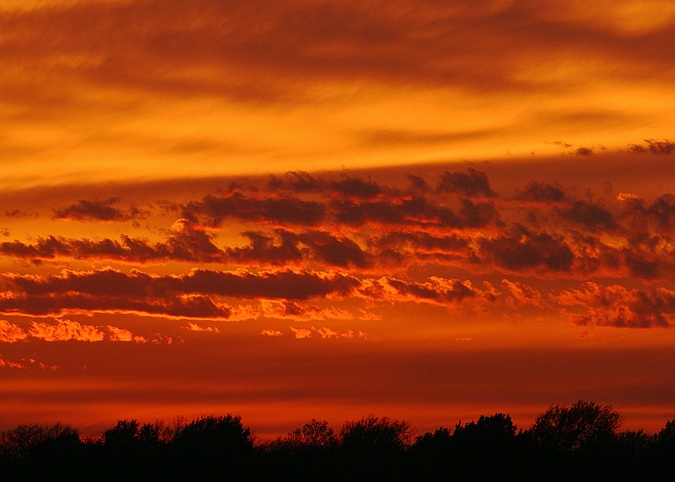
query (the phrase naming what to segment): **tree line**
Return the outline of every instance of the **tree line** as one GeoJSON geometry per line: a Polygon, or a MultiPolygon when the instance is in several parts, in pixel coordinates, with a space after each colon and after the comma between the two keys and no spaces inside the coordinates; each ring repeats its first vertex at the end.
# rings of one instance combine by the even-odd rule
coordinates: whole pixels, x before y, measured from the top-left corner
{"type": "Polygon", "coordinates": [[[367,416],[359,420],[345,422],[337,432],[325,421],[312,420],[283,437],[268,441],[259,440],[242,424],[241,417],[232,414],[203,416],[189,422],[177,420],[170,426],[160,421],[141,425],[137,420],[122,420],[98,436],[84,437],[73,427],[59,425],[22,425],[0,433],[0,481],[42,481],[57,480],[80,481],[327,481],[400,482],[517,480],[522,481],[614,481],[675,480],[675,418],[656,434],[647,434],[642,431],[619,431],[622,416],[611,407],[580,400],[571,406],[555,405],[538,415],[529,430],[518,429],[508,414],[499,413],[449,428],[441,427],[434,431],[416,435],[409,423],[385,417],[367,416]]]}

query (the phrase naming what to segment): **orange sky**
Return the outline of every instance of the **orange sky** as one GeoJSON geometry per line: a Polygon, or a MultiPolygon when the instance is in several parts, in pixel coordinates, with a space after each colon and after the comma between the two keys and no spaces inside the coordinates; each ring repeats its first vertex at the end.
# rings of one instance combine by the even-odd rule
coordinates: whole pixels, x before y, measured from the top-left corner
{"type": "Polygon", "coordinates": [[[675,416],[675,378],[672,374],[675,313],[675,199],[673,167],[675,5],[668,1],[490,1],[416,2],[288,1],[54,1],[2,1],[0,20],[0,429],[31,422],[60,422],[95,431],[126,417],[148,421],[234,411],[259,435],[284,434],[314,417],[338,424],[371,413],[406,419],[423,432],[503,410],[525,429],[548,405],[585,399],[612,405],[626,416],[625,427],[656,431],[675,416]]]}

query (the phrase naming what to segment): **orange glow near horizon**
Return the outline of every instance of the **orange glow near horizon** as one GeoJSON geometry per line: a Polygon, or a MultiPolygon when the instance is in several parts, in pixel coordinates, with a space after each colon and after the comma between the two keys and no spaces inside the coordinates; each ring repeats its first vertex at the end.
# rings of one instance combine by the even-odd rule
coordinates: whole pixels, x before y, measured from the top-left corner
{"type": "Polygon", "coordinates": [[[234,411],[260,436],[281,436],[314,417],[336,425],[369,413],[405,419],[421,432],[504,411],[523,429],[551,404],[588,400],[611,405],[625,415],[625,428],[657,431],[675,416],[673,361],[675,310],[675,199],[673,170],[675,111],[671,45],[675,36],[675,8],[665,0],[610,2],[499,0],[442,2],[258,1],[77,1],[2,2],[0,18],[0,431],[19,423],[62,422],[93,432],[130,417],[148,421],[234,411]]]}

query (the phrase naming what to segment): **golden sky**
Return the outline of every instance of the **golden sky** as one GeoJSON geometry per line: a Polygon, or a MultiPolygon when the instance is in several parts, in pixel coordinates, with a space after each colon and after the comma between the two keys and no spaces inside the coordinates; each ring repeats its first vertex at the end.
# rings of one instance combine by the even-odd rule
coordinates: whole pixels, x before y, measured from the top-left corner
{"type": "Polygon", "coordinates": [[[128,417],[148,421],[218,412],[237,412],[256,434],[283,434],[314,417],[338,424],[371,413],[406,419],[423,431],[503,410],[525,429],[548,405],[586,399],[614,406],[626,416],[626,427],[657,430],[675,416],[675,334],[675,182],[673,130],[675,123],[675,6],[669,1],[349,1],[31,1],[0,1],[0,428],[23,422],[60,422],[94,430],[128,417]]]}

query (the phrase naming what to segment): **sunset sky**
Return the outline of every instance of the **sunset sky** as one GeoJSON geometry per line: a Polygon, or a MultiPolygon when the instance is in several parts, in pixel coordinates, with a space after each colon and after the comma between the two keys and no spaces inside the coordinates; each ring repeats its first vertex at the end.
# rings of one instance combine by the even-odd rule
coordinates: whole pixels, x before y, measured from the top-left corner
{"type": "Polygon", "coordinates": [[[421,432],[499,412],[509,413],[520,428],[527,428],[547,406],[583,399],[612,406],[625,416],[623,428],[657,431],[675,416],[675,125],[675,3],[669,0],[532,0],[242,1],[0,0],[0,430],[24,423],[67,423],[91,433],[132,417],[144,422],[232,412],[261,437],[281,436],[313,418],[339,424],[370,414],[407,420],[421,432]]]}

